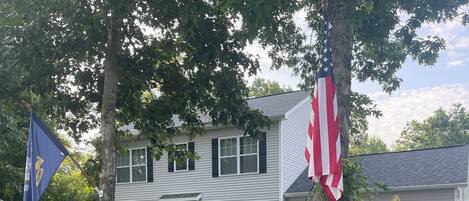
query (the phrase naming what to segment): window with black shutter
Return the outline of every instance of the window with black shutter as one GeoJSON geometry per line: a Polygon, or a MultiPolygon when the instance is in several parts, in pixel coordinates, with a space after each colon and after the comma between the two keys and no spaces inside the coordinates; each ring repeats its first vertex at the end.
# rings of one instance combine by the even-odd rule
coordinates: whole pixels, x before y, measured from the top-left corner
{"type": "Polygon", "coordinates": [[[194,142],[187,142],[189,143],[175,144],[176,148],[175,152],[169,153],[168,154],[168,172],[179,172],[184,171],[195,170],[195,162],[193,159],[189,159],[185,154],[186,151],[195,154],[194,149],[194,142]]]}
{"type": "Polygon", "coordinates": [[[151,147],[147,147],[147,182],[153,182],[153,158],[151,152],[151,147]]]}
{"type": "Polygon", "coordinates": [[[148,164],[149,162],[147,148],[136,148],[120,151],[117,154],[117,168],[116,166],[117,183],[127,183],[140,182],[144,182],[148,181],[148,164]]]}
{"type": "Polygon", "coordinates": [[[217,177],[219,176],[218,167],[218,138],[213,138],[212,141],[212,173],[212,177],[217,177]]]}
{"type": "Polygon", "coordinates": [[[216,177],[220,175],[226,175],[250,173],[267,173],[266,160],[267,153],[266,148],[266,137],[264,133],[257,139],[250,136],[240,136],[216,139],[212,139],[212,169],[213,177],[216,177]]]}
{"type": "MultiPolygon", "coordinates": [[[[188,150],[194,157],[195,153],[195,143],[193,142],[189,142],[188,145],[188,150]]],[[[189,159],[188,164],[189,167],[187,168],[190,170],[195,170],[195,160],[193,159],[189,159]]]]}

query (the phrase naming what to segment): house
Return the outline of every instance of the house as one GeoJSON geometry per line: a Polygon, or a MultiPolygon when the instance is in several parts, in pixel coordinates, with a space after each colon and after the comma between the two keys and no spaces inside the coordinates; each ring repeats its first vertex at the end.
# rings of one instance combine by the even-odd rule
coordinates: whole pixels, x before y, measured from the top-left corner
{"type": "MultiPolygon", "coordinates": [[[[237,201],[241,200],[252,201],[303,201],[313,184],[307,179],[306,164],[304,157],[305,138],[310,112],[310,97],[306,92],[296,91],[246,100],[251,108],[259,109],[273,121],[270,127],[259,141],[243,136],[243,131],[230,127],[218,128],[209,126],[206,134],[189,142],[186,135],[182,134],[174,137],[173,142],[183,149],[196,153],[200,156],[200,160],[170,161],[167,153],[163,154],[159,162],[148,156],[146,147],[150,143],[145,140],[137,140],[127,144],[128,150],[118,155],[117,170],[116,200],[147,201],[230,201],[237,201]]],[[[394,195],[398,195],[401,201],[469,201],[468,173],[469,145],[399,152],[372,154],[359,156],[365,175],[370,183],[384,183],[390,191],[380,191],[373,200],[382,201],[390,201],[394,195]]],[[[208,125],[211,119],[202,117],[208,125]]]]}
{"type": "MultiPolygon", "coordinates": [[[[206,134],[189,142],[186,135],[181,134],[173,138],[173,142],[183,149],[194,152],[200,156],[199,160],[176,161],[170,160],[167,153],[163,154],[159,162],[148,156],[146,146],[150,143],[145,140],[137,140],[127,144],[128,150],[118,154],[117,169],[116,200],[149,201],[159,200],[164,201],[201,201],[237,201],[242,200],[249,201],[277,201],[284,200],[284,194],[304,169],[306,164],[304,158],[305,135],[310,113],[310,95],[302,91],[296,91],[249,99],[248,103],[251,108],[258,109],[266,116],[270,118],[272,123],[265,136],[258,140],[243,136],[243,131],[236,128],[228,127],[221,128],[209,127],[206,134]]],[[[202,118],[206,123],[210,123],[209,118],[202,118]]]]}
{"type": "MultiPolygon", "coordinates": [[[[389,190],[385,192],[381,191],[371,200],[382,201],[390,201],[394,195],[398,195],[401,201],[465,201],[469,200],[468,174],[469,146],[466,145],[409,151],[373,154],[359,156],[362,166],[364,175],[367,177],[368,182],[385,184],[389,190]]],[[[284,194],[285,201],[304,201],[308,192],[311,188],[312,184],[307,178],[306,168],[284,194]]],[[[366,196],[362,199],[367,200],[366,196]]]]}

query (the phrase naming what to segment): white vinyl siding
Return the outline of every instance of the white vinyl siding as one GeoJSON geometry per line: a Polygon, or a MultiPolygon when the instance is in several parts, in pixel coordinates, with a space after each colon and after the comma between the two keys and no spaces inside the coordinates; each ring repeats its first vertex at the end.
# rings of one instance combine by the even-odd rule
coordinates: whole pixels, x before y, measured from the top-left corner
{"type": "MultiPolygon", "coordinates": [[[[401,201],[454,201],[455,199],[455,189],[436,189],[432,190],[409,191],[395,192],[388,192],[380,193],[373,199],[370,200],[372,201],[391,201],[394,195],[398,195],[400,200],[401,201]]],[[[366,199],[368,198],[363,198],[366,199]]]]}
{"type": "MultiPolygon", "coordinates": [[[[208,130],[206,134],[195,138],[195,151],[201,158],[195,162],[197,168],[193,171],[178,172],[177,174],[167,173],[168,165],[167,160],[154,161],[153,172],[154,170],[154,182],[148,183],[136,183],[118,184],[116,188],[116,201],[130,200],[135,201],[153,201],[158,199],[161,195],[170,194],[193,193],[202,193],[202,200],[207,201],[237,201],[241,200],[246,201],[279,201],[279,169],[278,122],[272,122],[271,129],[267,131],[267,173],[263,174],[252,173],[248,174],[230,175],[212,178],[212,150],[211,142],[212,138],[224,138],[243,135],[243,131],[233,128],[208,130]]],[[[179,135],[173,139],[173,143],[187,142],[187,136],[179,135]]],[[[139,141],[131,144],[130,147],[147,146],[147,141],[139,141]]],[[[161,158],[164,159],[168,157],[165,153],[161,158]]]]}
{"type": "Polygon", "coordinates": [[[294,108],[287,113],[285,119],[281,123],[281,171],[281,193],[285,192],[306,167],[307,165],[304,155],[304,151],[306,144],[307,129],[311,110],[311,99],[308,97],[307,99],[301,102],[294,108]]]}

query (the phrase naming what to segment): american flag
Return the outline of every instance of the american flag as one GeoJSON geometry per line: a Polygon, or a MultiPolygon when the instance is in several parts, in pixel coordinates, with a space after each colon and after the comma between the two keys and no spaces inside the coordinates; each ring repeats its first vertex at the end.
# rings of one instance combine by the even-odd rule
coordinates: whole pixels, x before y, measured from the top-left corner
{"type": "Polygon", "coordinates": [[[340,158],[341,152],[338,111],[336,91],[335,78],[333,72],[333,68],[330,31],[332,27],[329,21],[326,11],[324,14],[324,27],[323,31],[320,68],[317,73],[315,83],[312,104],[312,110],[310,120],[308,124],[308,130],[307,141],[305,151],[305,156],[308,163],[308,177],[315,182],[319,182],[329,200],[334,201],[338,200],[341,196],[343,191],[343,186],[342,163],[340,158]]]}

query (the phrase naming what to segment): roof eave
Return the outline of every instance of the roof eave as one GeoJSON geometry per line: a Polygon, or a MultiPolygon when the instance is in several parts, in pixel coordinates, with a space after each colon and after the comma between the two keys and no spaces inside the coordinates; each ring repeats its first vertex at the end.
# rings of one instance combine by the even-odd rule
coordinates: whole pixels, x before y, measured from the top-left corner
{"type": "Polygon", "coordinates": [[[388,192],[405,191],[424,190],[442,189],[455,188],[461,186],[466,186],[469,184],[467,183],[452,183],[448,184],[439,184],[425,185],[407,186],[388,187],[386,188],[390,189],[387,191],[381,190],[377,192],[388,192]]]}
{"type": "MultiPolygon", "coordinates": [[[[426,190],[444,189],[448,189],[455,188],[461,186],[466,186],[469,184],[467,183],[453,183],[449,184],[441,184],[425,185],[407,186],[387,187],[388,190],[378,190],[378,192],[392,192],[405,191],[426,190]]],[[[289,198],[305,197],[307,196],[309,192],[291,192],[289,193],[284,193],[284,197],[289,198]]],[[[360,192],[367,192],[363,189],[360,189],[360,192]]]]}
{"type": "MultiPolygon", "coordinates": [[[[229,126],[216,126],[211,123],[212,122],[207,122],[205,123],[204,124],[204,128],[207,130],[213,130],[220,129],[231,128],[235,127],[233,125],[229,126]]],[[[284,113],[280,115],[267,117],[272,121],[274,121],[274,122],[283,120],[285,117],[284,113]]],[[[147,139],[138,134],[133,134],[132,136],[132,140],[136,140],[147,139]]],[[[184,134],[188,132],[188,131],[184,129],[179,133],[184,134]]],[[[178,128],[180,128],[180,126],[175,127],[178,128]]]]}

